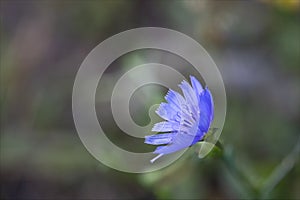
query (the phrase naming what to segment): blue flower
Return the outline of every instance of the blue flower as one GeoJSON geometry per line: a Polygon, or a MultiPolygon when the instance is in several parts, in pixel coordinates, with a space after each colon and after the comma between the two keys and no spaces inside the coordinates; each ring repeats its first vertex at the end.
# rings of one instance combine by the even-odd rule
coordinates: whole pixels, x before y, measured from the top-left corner
{"type": "Polygon", "coordinates": [[[158,155],[150,161],[152,162],[164,155],[172,153],[193,145],[204,138],[204,136],[208,131],[214,117],[214,108],[212,95],[207,87],[204,89],[197,79],[190,75],[191,82],[191,86],[187,81],[183,81],[179,86],[183,92],[183,96],[180,94],[170,89],[165,97],[167,103],[162,102],[156,112],[159,116],[166,121],[156,123],[151,131],[158,132],[162,132],[162,134],[149,135],[145,137],[145,143],[153,145],[162,145],[157,147],[153,153],[158,155]]]}

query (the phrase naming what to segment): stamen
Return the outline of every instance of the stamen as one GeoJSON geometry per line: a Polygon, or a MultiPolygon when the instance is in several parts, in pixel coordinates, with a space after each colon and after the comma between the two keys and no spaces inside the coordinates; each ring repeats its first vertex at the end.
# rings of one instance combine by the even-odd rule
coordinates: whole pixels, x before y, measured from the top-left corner
{"type": "Polygon", "coordinates": [[[155,162],[158,158],[162,157],[164,154],[160,154],[151,160],[150,161],[151,163],[155,162]]]}

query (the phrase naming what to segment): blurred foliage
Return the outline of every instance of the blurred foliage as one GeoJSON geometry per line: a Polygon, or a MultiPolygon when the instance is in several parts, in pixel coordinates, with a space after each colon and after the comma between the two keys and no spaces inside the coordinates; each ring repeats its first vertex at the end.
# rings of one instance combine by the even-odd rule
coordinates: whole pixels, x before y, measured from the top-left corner
{"type": "MultiPolygon", "coordinates": [[[[1,199],[43,199],[47,198],[78,199],[237,199],[255,198],[300,199],[300,176],[299,149],[300,111],[300,4],[298,0],[216,1],[201,0],[165,1],[124,1],[120,0],[86,1],[11,1],[5,0],[0,2],[1,23],[0,48],[0,90],[1,134],[0,149],[1,199]],[[126,174],[107,168],[92,157],[83,146],[75,130],[72,117],[71,98],[73,82],[80,64],[88,53],[100,42],[114,34],[125,30],[143,26],[157,26],[169,28],[185,33],[198,41],[205,47],[218,66],[224,79],[228,99],[227,117],[221,137],[222,149],[217,147],[206,157],[199,160],[198,153],[201,143],[191,148],[174,164],[161,170],[145,174],[126,174]]],[[[125,55],[109,67],[100,81],[96,97],[96,107],[99,120],[106,130],[110,130],[109,138],[126,149],[141,151],[149,151],[149,146],[145,145],[141,139],[134,139],[132,143],[117,126],[112,117],[109,98],[115,83],[124,73],[136,65],[151,62],[158,62],[172,66],[186,76],[196,72],[184,67],[189,63],[166,52],[142,50],[125,55]]],[[[150,121],[147,110],[153,105],[162,101],[167,88],[156,86],[140,88],[133,96],[132,118],[139,124],[143,125],[150,121]]],[[[132,77],[133,80],[143,77],[132,77]]]]}

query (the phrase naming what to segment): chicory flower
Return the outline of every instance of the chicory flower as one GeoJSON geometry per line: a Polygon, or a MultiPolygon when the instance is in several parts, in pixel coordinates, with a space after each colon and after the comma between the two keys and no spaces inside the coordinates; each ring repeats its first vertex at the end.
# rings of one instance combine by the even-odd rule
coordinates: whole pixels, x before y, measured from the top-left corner
{"type": "Polygon", "coordinates": [[[214,117],[214,110],[213,99],[211,93],[207,87],[204,89],[198,80],[194,77],[190,75],[191,85],[185,80],[179,85],[183,93],[183,96],[177,92],[170,89],[165,97],[167,103],[163,102],[155,112],[166,121],[156,123],[151,131],[158,132],[163,132],[160,134],[150,135],[145,137],[145,143],[153,145],[162,145],[157,147],[153,153],[158,155],[150,161],[153,162],[164,155],[169,154],[191,146],[203,139],[204,136],[208,131],[214,117]]]}

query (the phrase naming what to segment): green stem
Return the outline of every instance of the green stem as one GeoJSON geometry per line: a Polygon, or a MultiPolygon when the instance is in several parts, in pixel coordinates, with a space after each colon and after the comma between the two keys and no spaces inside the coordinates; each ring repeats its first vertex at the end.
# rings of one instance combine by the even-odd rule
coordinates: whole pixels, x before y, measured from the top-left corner
{"type": "MultiPolygon", "coordinates": [[[[258,193],[257,189],[256,188],[250,181],[247,176],[244,172],[237,164],[234,156],[232,152],[231,152],[227,149],[226,149],[223,151],[222,158],[223,163],[227,169],[236,180],[238,180],[239,184],[241,185],[243,189],[247,194],[247,195],[249,198],[253,198],[257,197],[258,193]]],[[[220,147],[217,145],[219,148],[223,148],[223,145],[219,142],[220,147]]]]}

